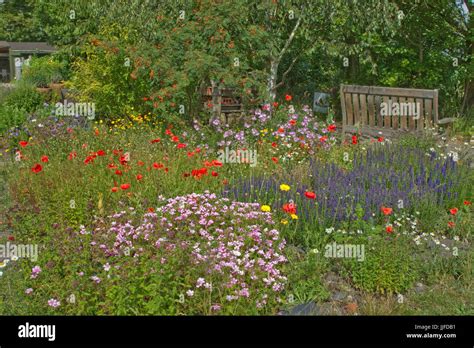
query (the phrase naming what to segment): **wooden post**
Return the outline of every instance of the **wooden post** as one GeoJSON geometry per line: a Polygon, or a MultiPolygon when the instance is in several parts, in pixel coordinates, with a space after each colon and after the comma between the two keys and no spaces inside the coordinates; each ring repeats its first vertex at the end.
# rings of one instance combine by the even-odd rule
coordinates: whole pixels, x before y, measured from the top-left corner
{"type": "Polygon", "coordinates": [[[438,89],[434,90],[433,107],[434,124],[437,126],[438,124],[438,89]]]}
{"type": "Polygon", "coordinates": [[[345,136],[346,118],[346,109],[344,91],[344,85],[341,84],[340,89],[341,111],[342,109],[342,139],[343,141],[345,136]]]}

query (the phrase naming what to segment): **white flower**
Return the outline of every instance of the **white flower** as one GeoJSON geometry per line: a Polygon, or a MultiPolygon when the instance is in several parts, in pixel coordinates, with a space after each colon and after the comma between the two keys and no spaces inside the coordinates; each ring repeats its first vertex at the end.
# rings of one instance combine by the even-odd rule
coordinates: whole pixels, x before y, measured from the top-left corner
{"type": "Polygon", "coordinates": [[[459,236],[454,236],[454,238],[452,238],[456,241],[459,241],[460,240],[459,236]]]}

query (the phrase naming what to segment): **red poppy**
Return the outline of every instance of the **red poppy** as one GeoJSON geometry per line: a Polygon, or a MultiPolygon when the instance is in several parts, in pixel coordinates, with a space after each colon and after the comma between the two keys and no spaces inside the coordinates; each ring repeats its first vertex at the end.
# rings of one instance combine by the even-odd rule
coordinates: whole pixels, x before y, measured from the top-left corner
{"type": "Polygon", "coordinates": [[[393,227],[391,225],[387,225],[389,226],[386,226],[386,232],[388,233],[392,233],[393,231],[393,227]]]}
{"type": "Polygon", "coordinates": [[[290,95],[286,95],[285,98],[286,101],[291,101],[292,100],[292,96],[290,95]]]}
{"type": "Polygon", "coordinates": [[[143,166],[144,164],[144,162],[142,161],[138,161],[137,164],[139,166],[143,166]]]}
{"type": "Polygon", "coordinates": [[[289,121],[289,124],[293,126],[296,125],[297,121],[296,123],[296,120],[293,119],[289,121]]]}
{"type": "Polygon", "coordinates": [[[151,144],[156,143],[160,142],[160,140],[161,139],[157,138],[150,141],[150,143],[153,143],[151,144]]]}
{"type": "Polygon", "coordinates": [[[336,129],[336,125],[334,124],[332,124],[328,126],[327,129],[329,132],[334,132],[336,129]]]}
{"type": "Polygon", "coordinates": [[[227,179],[224,179],[222,183],[224,184],[222,185],[227,185],[229,183],[227,179]]]}
{"type": "Polygon", "coordinates": [[[187,145],[183,143],[179,143],[177,146],[178,149],[186,148],[187,145]]]}
{"type": "Polygon", "coordinates": [[[218,173],[214,171],[212,171],[211,175],[215,177],[219,176],[218,175],[218,173]]]}
{"type": "Polygon", "coordinates": [[[73,131],[73,129],[69,127],[68,126],[67,131],[68,133],[72,133],[73,131]]]}
{"type": "Polygon", "coordinates": [[[174,142],[178,142],[177,143],[179,142],[179,137],[175,136],[172,136],[171,140],[174,142]]]}
{"type": "Polygon", "coordinates": [[[131,185],[127,183],[125,184],[123,184],[120,186],[122,190],[126,190],[130,188],[131,185]]]}
{"type": "Polygon", "coordinates": [[[358,139],[356,135],[353,135],[352,138],[352,144],[356,145],[358,143],[358,139]]]}
{"type": "Polygon", "coordinates": [[[116,170],[115,173],[117,175],[122,175],[122,171],[120,170],[116,170]]]}
{"type": "Polygon", "coordinates": [[[143,177],[143,175],[139,174],[137,174],[136,177],[137,180],[141,180],[143,177]]]}
{"type": "Polygon", "coordinates": [[[147,97],[143,97],[142,100],[144,101],[148,101],[149,98],[147,97]]]}
{"type": "Polygon", "coordinates": [[[448,227],[453,228],[455,227],[455,223],[451,221],[448,222],[448,227]]]}
{"type": "Polygon", "coordinates": [[[68,156],[68,160],[72,160],[72,159],[77,157],[77,153],[75,152],[71,152],[68,156]]]}
{"type": "Polygon", "coordinates": [[[99,129],[96,128],[94,132],[96,134],[94,135],[99,135],[100,134],[99,129]]]}
{"type": "Polygon", "coordinates": [[[41,157],[41,161],[45,163],[48,163],[49,161],[49,160],[48,156],[45,155],[41,157]]]}
{"type": "Polygon", "coordinates": [[[40,164],[36,164],[31,170],[33,171],[31,172],[38,173],[42,171],[42,166],[40,164]]]}
{"type": "Polygon", "coordinates": [[[213,104],[209,102],[208,104],[207,102],[207,107],[210,108],[212,108],[213,104]]]}
{"type": "Polygon", "coordinates": [[[153,165],[154,168],[159,169],[163,167],[163,164],[161,164],[154,162],[153,165]]]}
{"type": "Polygon", "coordinates": [[[123,155],[121,155],[119,159],[119,160],[122,165],[126,165],[127,163],[127,157],[123,155]]]}
{"type": "Polygon", "coordinates": [[[116,165],[114,163],[110,163],[109,165],[108,163],[108,168],[112,168],[110,169],[116,168],[116,165]]]}
{"type": "Polygon", "coordinates": [[[96,152],[96,155],[99,156],[104,156],[106,154],[104,150],[100,150],[96,152]]]}
{"type": "Polygon", "coordinates": [[[466,200],[462,203],[466,206],[471,205],[471,202],[467,200],[466,200]]]}
{"type": "Polygon", "coordinates": [[[327,136],[323,136],[318,140],[321,140],[319,141],[323,143],[329,138],[327,136]]]}
{"type": "Polygon", "coordinates": [[[221,162],[217,160],[213,160],[212,162],[212,166],[213,165],[217,167],[221,167],[222,166],[222,162],[221,162]]]}
{"type": "Polygon", "coordinates": [[[88,164],[93,162],[94,158],[93,156],[87,156],[85,160],[84,161],[85,164],[88,164]]]}
{"type": "Polygon", "coordinates": [[[450,214],[452,215],[456,215],[458,212],[458,208],[453,208],[451,209],[450,210],[450,214]]]}
{"type": "Polygon", "coordinates": [[[14,241],[15,240],[14,236],[10,235],[8,237],[9,242],[10,241],[14,241]]]}
{"type": "Polygon", "coordinates": [[[272,161],[275,163],[278,163],[278,158],[274,157],[272,157],[272,161]]]}
{"type": "Polygon", "coordinates": [[[19,144],[21,147],[26,147],[28,144],[28,142],[26,141],[20,141],[19,144]]]}
{"type": "Polygon", "coordinates": [[[118,187],[112,187],[111,191],[113,192],[117,192],[118,191],[118,187]]]}
{"type": "Polygon", "coordinates": [[[382,211],[384,215],[388,215],[392,214],[393,210],[394,209],[387,207],[383,207],[382,205],[381,210],[382,211]]]}
{"type": "Polygon", "coordinates": [[[279,104],[278,102],[274,102],[273,105],[274,108],[277,108],[279,104]]]}
{"type": "Polygon", "coordinates": [[[285,129],[284,131],[284,128],[280,127],[278,130],[279,133],[284,133],[285,129]]]}
{"type": "Polygon", "coordinates": [[[293,203],[285,203],[283,206],[283,210],[287,213],[292,214],[296,214],[296,205],[293,203]]]}
{"type": "Polygon", "coordinates": [[[200,148],[196,148],[195,151],[195,153],[200,153],[201,151],[201,149],[200,148]]]}
{"type": "Polygon", "coordinates": [[[383,142],[384,140],[384,138],[382,137],[378,137],[378,142],[383,142]]]}
{"type": "Polygon", "coordinates": [[[148,211],[152,213],[156,210],[152,207],[149,207],[148,210],[148,211]]]}
{"type": "Polygon", "coordinates": [[[273,142],[271,144],[272,147],[276,148],[277,147],[277,143],[273,142]]]}
{"type": "Polygon", "coordinates": [[[306,191],[305,194],[306,197],[310,199],[314,199],[316,198],[316,194],[315,193],[310,191],[306,191]]]}
{"type": "Polygon", "coordinates": [[[194,152],[189,152],[189,150],[187,154],[188,158],[191,158],[194,154],[194,152]]]}
{"type": "Polygon", "coordinates": [[[172,135],[172,133],[170,129],[169,128],[165,130],[165,134],[168,135],[172,135]]]}

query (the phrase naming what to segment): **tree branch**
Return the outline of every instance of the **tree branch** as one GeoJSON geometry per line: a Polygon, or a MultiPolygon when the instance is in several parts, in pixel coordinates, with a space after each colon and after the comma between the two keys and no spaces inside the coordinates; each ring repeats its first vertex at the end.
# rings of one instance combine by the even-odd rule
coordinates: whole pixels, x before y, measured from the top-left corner
{"type": "Polygon", "coordinates": [[[276,61],[279,62],[280,62],[283,56],[286,52],[290,45],[301,23],[301,19],[302,17],[301,14],[298,18],[297,22],[283,48],[280,52],[278,56],[276,61]]]}
{"type": "Polygon", "coordinates": [[[273,90],[275,90],[283,85],[285,81],[286,77],[288,74],[292,69],[295,63],[298,59],[300,56],[301,55],[297,55],[292,61],[290,65],[286,71],[282,74],[282,78],[280,82],[273,87],[273,90]]]}

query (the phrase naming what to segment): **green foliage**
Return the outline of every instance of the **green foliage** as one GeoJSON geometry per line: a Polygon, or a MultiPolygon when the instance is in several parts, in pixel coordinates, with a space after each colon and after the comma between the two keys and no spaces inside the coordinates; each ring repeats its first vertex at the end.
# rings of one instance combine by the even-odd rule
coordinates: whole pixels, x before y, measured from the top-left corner
{"type": "Polygon", "coordinates": [[[27,113],[23,110],[18,108],[17,106],[5,104],[0,104],[0,132],[2,133],[14,127],[19,127],[25,122],[27,117],[27,113]]]}
{"type": "Polygon", "coordinates": [[[26,83],[31,84],[37,87],[47,87],[51,83],[57,83],[63,80],[66,73],[66,69],[64,63],[57,61],[54,57],[46,56],[41,57],[34,57],[32,58],[29,66],[25,67],[23,74],[23,78],[26,83]]]}
{"type": "Polygon", "coordinates": [[[30,84],[23,81],[19,81],[15,86],[7,95],[2,102],[7,105],[23,110],[27,112],[33,112],[40,108],[45,101],[44,96],[36,90],[35,86],[30,84]]]}
{"type": "Polygon", "coordinates": [[[358,288],[366,291],[383,294],[402,293],[412,287],[418,275],[417,264],[416,265],[413,249],[401,238],[382,238],[375,236],[367,241],[369,242],[365,246],[365,258],[363,261],[351,260],[346,260],[345,265],[354,284],[358,288]]]}

